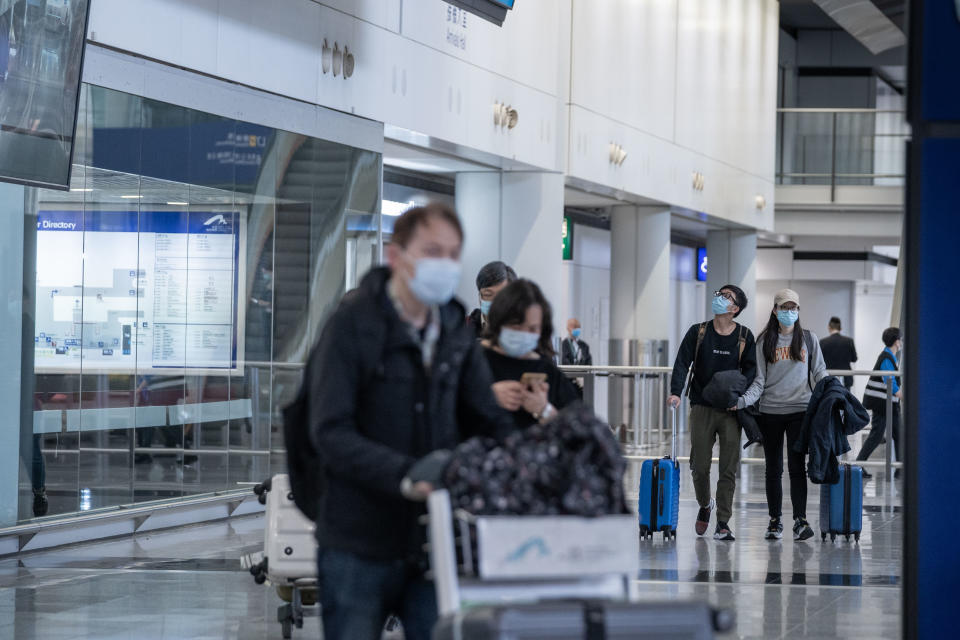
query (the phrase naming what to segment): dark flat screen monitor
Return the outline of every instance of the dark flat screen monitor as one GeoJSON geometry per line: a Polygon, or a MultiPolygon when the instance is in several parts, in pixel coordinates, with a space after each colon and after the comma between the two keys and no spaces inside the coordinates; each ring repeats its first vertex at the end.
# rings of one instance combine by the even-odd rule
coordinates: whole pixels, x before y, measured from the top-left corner
{"type": "Polygon", "coordinates": [[[0,180],[47,188],[68,189],[72,164],[85,39],[89,10],[89,0],[0,0],[0,180]]]}

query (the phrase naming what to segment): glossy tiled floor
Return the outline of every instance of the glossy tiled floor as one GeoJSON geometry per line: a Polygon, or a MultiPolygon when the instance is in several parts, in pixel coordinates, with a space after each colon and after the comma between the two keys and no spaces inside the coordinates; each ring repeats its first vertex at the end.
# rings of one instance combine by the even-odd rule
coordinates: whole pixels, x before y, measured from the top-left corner
{"type": "MultiPolygon", "coordinates": [[[[280,638],[275,609],[281,603],[271,588],[256,585],[239,564],[238,556],[261,548],[263,518],[250,518],[0,560],[0,638],[33,639],[104,638],[280,638]]],[[[762,537],[767,518],[761,466],[743,466],[733,527],[738,541],[731,543],[696,538],[691,529],[696,510],[687,473],[682,475],[681,529],[676,542],[639,542],[641,560],[640,593],[649,598],[701,598],[736,611],[737,625],[730,638],[899,638],[902,522],[896,486],[875,480],[868,484],[864,531],[860,544],[814,540],[767,542],[762,537]]],[[[294,638],[321,638],[317,619],[306,619],[304,629],[295,631],[294,638]]],[[[816,529],[818,492],[811,490],[808,512],[816,529]]],[[[633,487],[634,467],[628,480],[633,487]]]]}

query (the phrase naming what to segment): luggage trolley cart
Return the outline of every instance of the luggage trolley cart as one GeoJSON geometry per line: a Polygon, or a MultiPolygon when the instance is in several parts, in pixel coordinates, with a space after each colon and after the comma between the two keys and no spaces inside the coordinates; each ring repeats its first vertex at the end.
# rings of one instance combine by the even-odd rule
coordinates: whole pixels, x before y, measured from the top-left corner
{"type": "Polygon", "coordinates": [[[439,620],[434,632],[434,640],[453,638],[507,638],[518,640],[549,637],[558,640],[589,638],[612,640],[641,637],[666,637],[688,640],[711,640],[715,631],[730,631],[735,620],[729,611],[715,610],[706,601],[638,601],[637,583],[639,556],[634,515],[615,515],[593,518],[569,516],[473,516],[460,510],[453,512],[447,490],[436,490],[428,498],[428,542],[432,576],[436,588],[439,620]]]}
{"type": "Polygon", "coordinates": [[[634,516],[616,515],[593,518],[569,516],[473,516],[461,510],[453,512],[448,492],[436,489],[428,499],[428,535],[431,570],[436,588],[440,616],[455,614],[465,605],[569,599],[635,600],[639,560],[634,516]]]}

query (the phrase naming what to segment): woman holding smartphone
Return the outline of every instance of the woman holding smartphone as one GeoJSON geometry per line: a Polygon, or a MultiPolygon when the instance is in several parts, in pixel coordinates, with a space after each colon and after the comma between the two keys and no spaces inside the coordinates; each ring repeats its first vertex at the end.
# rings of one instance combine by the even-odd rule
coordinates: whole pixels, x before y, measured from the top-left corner
{"type": "Polygon", "coordinates": [[[559,410],[580,399],[575,386],[554,364],[551,337],[553,332],[551,307],[536,284],[528,280],[517,280],[498,293],[489,310],[485,336],[482,344],[495,381],[493,389],[499,404],[512,413],[518,428],[525,428],[534,424],[548,422],[559,410]]]}
{"type": "Polygon", "coordinates": [[[770,522],[765,534],[766,539],[781,539],[784,532],[781,518],[783,495],[782,486],[784,438],[787,445],[787,463],[790,480],[790,494],[793,512],[793,538],[799,542],[814,536],[806,517],[807,483],[804,452],[794,452],[794,445],[801,435],[803,419],[814,388],[827,372],[817,336],[802,329],[799,319],[800,303],[799,295],[794,290],[784,289],[777,293],[767,326],[757,339],[757,376],[733,409],[743,409],[758,402],[759,424],[762,433],[766,466],[765,479],[770,522]]]}

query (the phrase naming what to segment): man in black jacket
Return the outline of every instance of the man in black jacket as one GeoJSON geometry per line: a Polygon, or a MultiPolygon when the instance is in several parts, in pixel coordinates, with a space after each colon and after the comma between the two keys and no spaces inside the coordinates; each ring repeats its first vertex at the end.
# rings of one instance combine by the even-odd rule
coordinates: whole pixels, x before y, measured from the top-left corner
{"type": "Polygon", "coordinates": [[[437,204],[410,210],[397,220],[387,256],[390,267],[373,269],[327,322],[311,362],[310,438],[324,465],[326,486],[317,521],[318,556],[324,635],[328,640],[377,640],[391,611],[401,618],[407,639],[428,639],[437,616],[434,586],[423,578],[422,546],[425,540],[418,518],[425,513],[423,502],[433,486],[418,479],[418,469],[432,459],[431,452],[453,448],[474,434],[501,438],[512,429],[510,417],[497,406],[491,387],[493,378],[472,332],[465,325],[465,309],[452,298],[459,279],[462,229],[454,211],[437,204]]]}
{"type": "Polygon", "coordinates": [[[581,339],[582,331],[580,320],[571,317],[567,322],[568,337],[564,338],[561,345],[562,357],[561,364],[566,365],[593,366],[592,357],[589,346],[586,342],[581,339]]]}
{"type": "Polygon", "coordinates": [[[711,307],[714,314],[713,320],[692,326],[681,343],[672,374],[670,404],[674,408],[679,407],[685,382],[689,378],[687,390],[691,402],[690,425],[691,449],[690,462],[696,496],[700,506],[695,527],[696,533],[701,536],[706,533],[713,508],[717,507],[717,524],[713,538],[733,542],[734,536],[729,525],[740,458],[740,427],[735,413],[724,408],[712,407],[702,398],[702,391],[709,384],[715,373],[732,370],[740,371],[745,377],[745,383],[748,387],[757,375],[756,341],[751,331],[733,320],[746,308],[748,302],[745,293],[738,286],[726,285],[715,293],[711,307]],[[713,446],[719,440],[719,463],[716,504],[711,498],[710,474],[713,446]]]}
{"type": "MultiPolygon", "coordinates": [[[[833,370],[851,370],[852,364],[858,361],[858,357],[853,339],[841,334],[842,328],[841,320],[837,317],[832,317],[828,326],[830,335],[819,342],[827,368],[833,370]]],[[[853,385],[853,376],[845,376],[843,380],[845,388],[850,389],[853,385]]]]}

